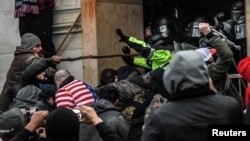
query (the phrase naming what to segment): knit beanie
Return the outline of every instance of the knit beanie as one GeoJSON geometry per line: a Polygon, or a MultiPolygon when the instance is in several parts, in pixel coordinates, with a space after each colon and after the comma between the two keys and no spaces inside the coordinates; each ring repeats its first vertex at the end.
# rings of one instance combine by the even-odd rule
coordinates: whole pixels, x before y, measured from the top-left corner
{"type": "Polygon", "coordinates": [[[80,124],[77,116],[72,110],[65,108],[58,108],[54,110],[48,115],[45,125],[46,133],[48,141],[79,141],[79,128],[80,124]]]}
{"type": "Polygon", "coordinates": [[[210,59],[212,55],[209,49],[207,48],[198,48],[200,49],[196,49],[196,50],[201,56],[205,62],[208,61],[210,60],[208,59],[210,59]]]}
{"type": "Polygon", "coordinates": [[[117,69],[118,78],[119,80],[123,80],[127,78],[129,75],[130,74],[135,71],[131,66],[121,66],[121,67],[117,69]]]}
{"type": "Polygon", "coordinates": [[[27,33],[23,35],[21,39],[21,46],[26,48],[30,49],[39,44],[41,45],[41,41],[37,36],[32,33],[27,33]]]}

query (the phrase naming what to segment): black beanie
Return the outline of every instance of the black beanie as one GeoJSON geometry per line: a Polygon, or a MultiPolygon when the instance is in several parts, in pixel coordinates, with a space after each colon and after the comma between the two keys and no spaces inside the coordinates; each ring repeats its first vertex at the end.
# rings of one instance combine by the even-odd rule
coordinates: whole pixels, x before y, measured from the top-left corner
{"type": "Polygon", "coordinates": [[[167,92],[164,86],[163,81],[163,75],[165,70],[162,68],[158,68],[154,70],[153,69],[151,76],[151,86],[153,90],[154,94],[161,94],[163,97],[168,99],[170,96],[167,92]]]}
{"type": "Polygon", "coordinates": [[[130,66],[121,66],[121,67],[117,69],[118,78],[119,80],[123,80],[127,78],[129,75],[130,74],[136,70],[130,66]]]}
{"type": "Polygon", "coordinates": [[[21,46],[27,48],[29,48],[30,49],[39,44],[41,45],[41,41],[37,36],[32,33],[27,33],[23,35],[21,39],[21,46]]]}
{"type": "Polygon", "coordinates": [[[54,99],[55,94],[56,93],[50,90],[45,89],[41,89],[43,90],[39,93],[38,98],[40,100],[45,100],[45,101],[49,99],[51,97],[53,97],[54,99]]]}
{"type": "Polygon", "coordinates": [[[46,133],[48,141],[79,141],[79,124],[80,124],[77,116],[72,110],[65,108],[59,108],[54,110],[48,115],[45,125],[46,133]]]}

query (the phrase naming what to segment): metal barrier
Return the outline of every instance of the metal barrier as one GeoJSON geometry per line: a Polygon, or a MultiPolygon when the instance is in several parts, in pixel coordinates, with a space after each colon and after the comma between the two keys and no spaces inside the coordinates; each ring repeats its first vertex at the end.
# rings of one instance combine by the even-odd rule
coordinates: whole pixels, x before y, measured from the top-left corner
{"type": "Polygon", "coordinates": [[[242,85],[245,90],[246,88],[246,86],[242,77],[240,74],[229,74],[229,78],[232,79],[238,79],[238,87],[240,96],[242,96],[242,85]]]}

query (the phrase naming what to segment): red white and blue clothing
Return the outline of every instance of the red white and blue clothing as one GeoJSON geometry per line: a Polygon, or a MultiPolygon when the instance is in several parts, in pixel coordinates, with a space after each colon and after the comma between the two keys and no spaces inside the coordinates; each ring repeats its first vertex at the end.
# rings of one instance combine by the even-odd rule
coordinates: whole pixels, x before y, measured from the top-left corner
{"type": "Polygon", "coordinates": [[[74,80],[65,85],[58,89],[56,93],[55,100],[57,107],[58,108],[63,107],[67,108],[72,109],[79,106],[84,105],[89,105],[97,101],[97,97],[95,92],[89,88],[91,87],[82,81],[74,79],[74,80]]]}
{"type": "Polygon", "coordinates": [[[35,14],[37,15],[41,12],[39,11],[45,9],[50,8],[54,8],[55,6],[55,0],[15,0],[15,12],[14,14],[15,18],[23,17],[27,15],[25,14],[35,14]]]}
{"type": "Polygon", "coordinates": [[[21,37],[26,33],[32,33],[39,37],[40,41],[41,39],[41,44],[43,48],[42,52],[45,58],[49,58],[56,54],[56,51],[53,40],[53,22],[54,20],[53,15],[54,8],[56,4],[55,5],[55,0],[15,0],[15,7],[14,16],[15,18],[19,18],[19,29],[20,37],[21,37]]]}

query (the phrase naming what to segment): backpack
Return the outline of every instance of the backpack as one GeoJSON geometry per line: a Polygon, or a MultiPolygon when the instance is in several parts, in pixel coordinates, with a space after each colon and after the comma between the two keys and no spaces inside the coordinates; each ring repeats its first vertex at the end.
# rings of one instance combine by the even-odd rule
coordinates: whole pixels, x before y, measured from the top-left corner
{"type": "Polygon", "coordinates": [[[145,113],[148,114],[153,110],[157,108],[159,108],[168,101],[167,100],[167,99],[162,96],[163,95],[157,94],[155,95],[154,95],[153,99],[151,101],[149,106],[146,110],[145,113]]]}
{"type": "Polygon", "coordinates": [[[150,105],[146,108],[145,115],[145,122],[146,120],[152,111],[154,111],[159,108],[168,101],[167,100],[167,99],[163,97],[163,96],[159,94],[155,94],[153,98],[150,103],[150,105]]]}

